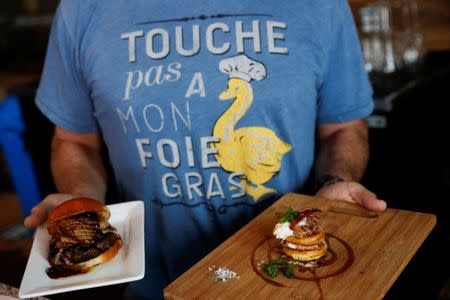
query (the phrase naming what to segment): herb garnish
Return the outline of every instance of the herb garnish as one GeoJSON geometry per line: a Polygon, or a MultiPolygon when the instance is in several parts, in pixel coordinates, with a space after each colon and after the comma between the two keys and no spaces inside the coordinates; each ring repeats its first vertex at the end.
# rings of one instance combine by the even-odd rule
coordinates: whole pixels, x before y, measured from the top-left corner
{"type": "Polygon", "coordinates": [[[285,269],[283,273],[286,277],[291,278],[294,276],[294,271],[296,266],[292,264],[288,264],[287,268],[285,269]]]}
{"type": "Polygon", "coordinates": [[[296,218],[299,214],[299,212],[298,211],[294,211],[290,206],[288,209],[280,219],[279,222],[280,223],[290,222],[296,218]]]}
{"type": "Polygon", "coordinates": [[[278,276],[279,272],[279,269],[285,264],[285,260],[279,258],[277,259],[276,259],[264,264],[263,266],[263,270],[270,276],[274,278],[274,277],[278,276]]]}
{"type": "Polygon", "coordinates": [[[291,279],[294,275],[294,271],[296,266],[287,262],[285,259],[279,258],[271,261],[263,265],[263,269],[270,277],[274,278],[278,276],[280,271],[287,277],[291,279]]]}

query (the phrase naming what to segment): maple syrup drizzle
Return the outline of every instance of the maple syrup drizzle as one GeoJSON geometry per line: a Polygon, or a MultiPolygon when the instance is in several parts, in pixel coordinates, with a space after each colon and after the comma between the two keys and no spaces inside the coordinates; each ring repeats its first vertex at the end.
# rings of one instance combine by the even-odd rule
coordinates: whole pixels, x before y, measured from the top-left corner
{"type": "MultiPolygon", "coordinates": [[[[332,234],[327,234],[327,240],[330,238],[334,239],[344,246],[347,254],[347,258],[343,266],[333,272],[327,274],[317,275],[316,270],[331,265],[337,261],[338,257],[335,251],[329,247],[325,256],[318,262],[317,266],[311,267],[307,267],[300,265],[296,268],[297,270],[292,279],[315,282],[320,294],[320,299],[324,299],[323,292],[320,282],[320,280],[340,275],[348,269],[354,263],[354,253],[349,244],[342,239],[332,234]],[[310,276],[302,276],[298,274],[310,273],[310,276]]],[[[270,236],[261,241],[252,251],[251,260],[252,268],[256,274],[266,282],[272,285],[279,287],[296,288],[293,286],[288,286],[267,277],[267,275],[256,265],[255,254],[258,249],[266,243],[268,248],[266,255],[268,262],[281,256],[283,252],[279,244],[277,246],[270,243],[274,238],[270,236]]]]}

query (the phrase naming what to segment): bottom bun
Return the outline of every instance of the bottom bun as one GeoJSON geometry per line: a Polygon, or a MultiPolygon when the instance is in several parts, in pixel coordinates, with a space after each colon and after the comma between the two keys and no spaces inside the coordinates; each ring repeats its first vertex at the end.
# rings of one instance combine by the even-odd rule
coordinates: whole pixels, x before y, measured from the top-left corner
{"type": "Polygon", "coordinates": [[[98,265],[106,262],[114,258],[120,249],[123,243],[121,238],[118,235],[118,239],[115,242],[112,247],[98,256],[86,261],[77,264],[71,265],[65,265],[64,267],[65,269],[69,269],[75,271],[87,271],[92,268],[98,265]]]}
{"type": "Polygon", "coordinates": [[[324,245],[322,248],[313,250],[296,250],[283,246],[283,250],[286,255],[296,260],[303,261],[310,261],[318,259],[326,254],[328,248],[327,243],[324,243],[324,245]]]}

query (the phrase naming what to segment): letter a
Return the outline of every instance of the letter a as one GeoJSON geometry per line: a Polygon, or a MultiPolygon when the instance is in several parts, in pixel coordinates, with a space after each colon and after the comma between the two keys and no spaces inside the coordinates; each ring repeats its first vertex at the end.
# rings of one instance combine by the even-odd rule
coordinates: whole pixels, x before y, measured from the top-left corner
{"type": "Polygon", "coordinates": [[[185,98],[189,98],[194,94],[199,94],[201,98],[202,97],[206,97],[205,89],[203,80],[202,75],[202,73],[198,72],[196,72],[193,77],[190,84],[188,89],[185,95],[185,98]]]}

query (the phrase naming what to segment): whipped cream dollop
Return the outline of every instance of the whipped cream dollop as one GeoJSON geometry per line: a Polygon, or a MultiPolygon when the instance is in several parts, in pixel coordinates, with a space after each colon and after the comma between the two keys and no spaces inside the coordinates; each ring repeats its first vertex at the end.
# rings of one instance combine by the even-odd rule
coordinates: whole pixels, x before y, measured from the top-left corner
{"type": "Polygon", "coordinates": [[[290,222],[285,222],[283,223],[277,223],[274,228],[273,233],[276,237],[277,239],[281,239],[283,240],[292,235],[293,234],[293,230],[290,229],[290,222]]]}
{"type": "Polygon", "coordinates": [[[303,217],[300,221],[296,226],[297,227],[299,227],[309,225],[307,218],[308,217],[303,217]]]}

